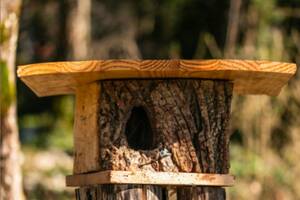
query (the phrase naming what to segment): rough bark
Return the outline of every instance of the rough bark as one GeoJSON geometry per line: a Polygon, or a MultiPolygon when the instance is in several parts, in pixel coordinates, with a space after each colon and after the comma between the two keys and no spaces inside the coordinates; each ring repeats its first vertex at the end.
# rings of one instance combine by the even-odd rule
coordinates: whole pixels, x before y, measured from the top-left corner
{"type": "MultiPolygon", "coordinates": [[[[177,172],[228,173],[229,166],[228,159],[229,136],[227,129],[229,121],[232,90],[232,84],[226,81],[167,79],[165,80],[148,80],[104,81],[100,82],[101,88],[99,120],[100,154],[100,170],[117,170],[134,171],[143,170],[177,172]]],[[[225,199],[225,192],[223,188],[205,187],[177,187],[177,199],[217,199],[225,199]]],[[[98,186],[99,190],[106,186],[98,186]]]]}
{"type": "Polygon", "coordinates": [[[87,187],[78,189],[77,188],[75,193],[76,195],[76,199],[85,200],[147,200],[158,200],[163,199],[163,192],[162,188],[158,186],[142,185],[103,185],[105,186],[97,187],[87,187]]]}
{"type": "Polygon", "coordinates": [[[183,188],[178,188],[177,191],[177,200],[221,200],[226,199],[225,189],[218,187],[185,187],[183,188]]]}
{"type": "Polygon", "coordinates": [[[18,30],[18,19],[21,1],[22,0],[1,0],[0,11],[1,18],[0,27],[0,45],[1,53],[0,57],[1,77],[1,108],[0,121],[1,125],[0,140],[0,200],[20,200],[24,199],[21,170],[20,153],[20,146],[18,138],[18,131],[16,119],[16,103],[15,96],[16,92],[15,73],[15,59],[18,30]]]}
{"type": "MultiPolygon", "coordinates": [[[[164,171],[174,171],[191,172],[194,168],[200,171],[195,150],[192,143],[192,137],[196,132],[196,128],[192,122],[192,115],[189,109],[187,102],[184,98],[183,92],[176,81],[106,81],[101,83],[103,92],[101,97],[100,120],[100,143],[101,161],[102,169],[119,170],[141,170],[164,171]],[[146,121],[149,121],[153,134],[153,141],[152,148],[145,150],[138,151],[129,147],[128,140],[134,140],[133,136],[138,135],[131,131],[127,131],[128,136],[126,136],[126,124],[131,115],[134,107],[144,109],[148,116],[148,119],[140,119],[139,116],[132,123],[137,128],[146,121]],[[173,160],[170,156],[173,155],[173,160]]],[[[151,138],[146,138],[146,140],[151,140],[151,138]]]]}

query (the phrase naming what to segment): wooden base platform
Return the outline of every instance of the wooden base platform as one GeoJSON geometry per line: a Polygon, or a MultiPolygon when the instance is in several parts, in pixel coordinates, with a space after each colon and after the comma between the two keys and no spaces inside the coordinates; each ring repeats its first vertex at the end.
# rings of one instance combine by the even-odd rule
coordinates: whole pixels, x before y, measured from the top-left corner
{"type": "Polygon", "coordinates": [[[161,185],[166,185],[195,186],[217,186],[226,187],[234,185],[235,177],[231,175],[227,174],[215,174],[193,173],[165,172],[138,171],[134,172],[126,171],[110,171],[104,171],[92,173],[74,175],[70,175],[66,177],[66,185],[71,187],[95,185],[104,184],[138,184],[161,185]]]}

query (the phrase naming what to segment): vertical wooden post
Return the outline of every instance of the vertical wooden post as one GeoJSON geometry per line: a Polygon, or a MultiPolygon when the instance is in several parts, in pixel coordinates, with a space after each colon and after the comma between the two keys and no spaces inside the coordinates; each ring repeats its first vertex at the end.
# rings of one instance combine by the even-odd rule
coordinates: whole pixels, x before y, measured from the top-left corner
{"type": "Polygon", "coordinates": [[[75,111],[74,124],[74,162],[73,173],[76,174],[99,170],[100,166],[99,137],[98,116],[99,110],[99,101],[100,87],[98,83],[89,83],[91,84],[86,84],[77,88],[76,93],[75,111]]]}

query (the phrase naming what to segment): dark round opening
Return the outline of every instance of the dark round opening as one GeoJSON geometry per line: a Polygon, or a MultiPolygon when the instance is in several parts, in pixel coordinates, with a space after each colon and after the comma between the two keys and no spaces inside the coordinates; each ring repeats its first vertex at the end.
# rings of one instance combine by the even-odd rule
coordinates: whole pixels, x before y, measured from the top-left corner
{"type": "Polygon", "coordinates": [[[133,107],[132,110],[131,114],[127,122],[125,132],[127,139],[128,144],[130,148],[137,150],[149,150],[153,148],[153,143],[154,137],[149,118],[146,111],[142,106],[137,106],[139,107],[133,107]]]}

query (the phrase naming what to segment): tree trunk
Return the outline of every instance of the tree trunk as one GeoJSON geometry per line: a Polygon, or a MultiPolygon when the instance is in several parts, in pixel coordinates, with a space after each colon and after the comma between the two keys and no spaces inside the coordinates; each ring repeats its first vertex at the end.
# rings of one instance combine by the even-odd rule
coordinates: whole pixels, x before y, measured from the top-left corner
{"type": "Polygon", "coordinates": [[[16,94],[15,71],[15,60],[18,31],[18,16],[19,16],[21,0],[1,0],[0,11],[1,16],[0,31],[1,37],[0,44],[1,54],[0,58],[1,76],[1,117],[0,121],[1,125],[0,142],[0,192],[0,200],[20,200],[24,199],[21,170],[20,153],[20,146],[18,138],[18,131],[16,119],[16,94]]]}
{"type": "MultiPolygon", "coordinates": [[[[149,171],[216,173],[227,174],[229,169],[229,157],[228,153],[229,143],[229,137],[227,129],[229,123],[232,88],[232,83],[225,81],[195,80],[148,80],[100,81],[99,131],[100,145],[100,170],[149,171]]],[[[225,190],[219,187],[177,187],[177,199],[198,200],[225,199],[225,190]]],[[[77,191],[77,198],[92,193],[114,191],[125,192],[116,185],[107,190],[107,186],[88,187],[88,191],[81,189],[77,191]]],[[[157,192],[163,195],[157,195],[157,199],[166,199],[168,191],[161,186],[155,186],[157,192]]],[[[132,192],[143,197],[143,189],[132,192]]],[[[128,187],[140,188],[139,184],[130,186],[124,186],[124,190],[128,190],[128,187]]],[[[131,199],[125,194],[121,199],[131,199]]],[[[146,195],[144,199],[153,199],[146,195]]],[[[114,196],[120,194],[116,193],[110,194],[114,196]]],[[[102,199],[94,197],[90,199],[102,199]]]]}
{"type": "Polygon", "coordinates": [[[238,38],[239,26],[240,10],[242,3],[242,1],[240,0],[230,0],[230,4],[228,20],[227,31],[225,46],[225,51],[224,53],[226,58],[231,58],[235,56],[236,52],[235,53],[236,47],[236,43],[238,38]]]}
{"type": "Polygon", "coordinates": [[[100,187],[87,187],[81,188],[76,190],[76,199],[85,200],[111,200],[109,199],[118,200],[159,200],[163,199],[163,192],[162,188],[158,186],[144,185],[104,185],[100,187]]]}
{"type": "Polygon", "coordinates": [[[82,60],[87,59],[88,56],[91,43],[91,7],[92,1],[90,0],[72,0],[71,6],[70,4],[71,9],[70,14],[68,21],[69,25],[69,32],[70,44],[72,52],[72,57],[76,60],[82,60]]]}

